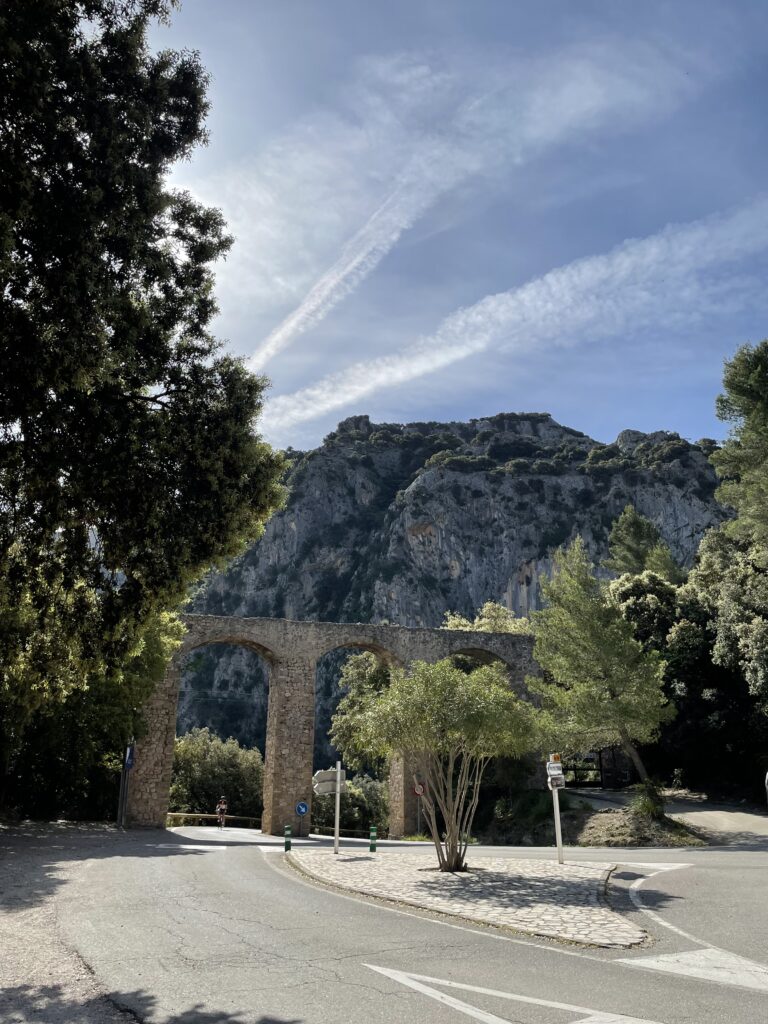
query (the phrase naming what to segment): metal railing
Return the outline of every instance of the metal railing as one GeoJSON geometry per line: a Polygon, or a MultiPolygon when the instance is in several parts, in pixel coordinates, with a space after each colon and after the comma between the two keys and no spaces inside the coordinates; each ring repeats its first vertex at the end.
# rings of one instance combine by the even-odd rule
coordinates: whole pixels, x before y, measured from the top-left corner
{"type": "MultiPolygon", "coordinates": [[[[169,812],[166,817],[166,827],[191,826],[199,826],[218,823],[218,815],[214,814],[183,812],[169,812]]],[[[261,825],[261,818],[238,816],[226,814],[225,819],[225,825],[234,824],[235,827],[260,829],[261,825]]]]}

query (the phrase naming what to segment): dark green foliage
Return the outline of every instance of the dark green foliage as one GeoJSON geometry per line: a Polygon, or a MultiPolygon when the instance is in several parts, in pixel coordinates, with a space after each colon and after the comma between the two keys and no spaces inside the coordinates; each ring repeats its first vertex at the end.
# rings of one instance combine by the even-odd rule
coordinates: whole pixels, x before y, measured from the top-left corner
{"type": "Polygon", "coordinates": [[[35,818],[113,819],[116,813],[120,772],[124,750],[132,736],[140,736],[143,728],[140,710],[156,683],[163,677],[169,657],[182,638],[183,629],[178,619],[166,612],[152,616],[142,628],[140,636],[122,666],[111,672],[93,672],[78,686],[56,702],[42,702],[30,717],[22,736],[14,746],[5,782],[4,807],[11,812],[35,818]]]}
{"type": "Polygon", "coordinates": [[[674,560],[657,527],[646,518],[639,514],[632,505],[628,504],[613,525],[609,537],[609,557],[602,564],[613,572],[620,575],[625,573],[638,574],[648,569],[674,582],[681,582],[684,575],[674,560]]]}
{"type": "Polygon", "coordinates": [[[224,795],[228,802],[228,813],[239,816],[260,817],[262,810],[263,763],[260,752],[255,749],[244,749],[232,738],[225,741],[214,735],[207,728],[195,729],[176,740],[175,746],[169,810],[173,812],[214,813],[219,797],[224,795]]]}
{"type": "Polygon", "coordinates": [[[745,345],[738,350],[732,360],[726,362],[723,382],[724,392],[717,399],[717,410],[719,418],[732,424],[731,434],[720,450],[712,455],[711,460],[723,482],[717,495],[722,502],[736,511],[737,517],[724,528],[734,536],[747,541],[756,547],[755,559],[768,569],[768,338],[755,346],[745,345]]]}
{"type": "Polygon", "coordinates": [[[649,650],[658,652],[665,661],[664,690],[668,699],[674,702],[679,712],[673,720],[662,724],[658,744],[643,752],[651,773],[671,782],[676,774],[677,783],[714,792],[742,791],[746,793],[760,778],[761,752],[768,753],[768,729],[759,714],[757,697],[751,695],[737,664],[718,664],[717,636],[720,628],[699,573],[695,570],[686,586],[676,586],[654,573],[647,571],[635,577],[624,576],[610,584],[611,597],[623,615],[632,625],[635,637],[649,650]]]}
{"type": "Polygon", "coordinates": [[[2,715],[18,719],[26,696],[46,691],[46,700],[64,696],[90,672],[108,671],[123,660],[137,630],[157,608],[173,606],[210,563],[221,563],[259,535],[264,520],[280,501],[281,459],[252,432],[266,382],[223,354],[208,328],[215,309],[212,265],[230,246],[220,213],[165,185],[170,166],[205,140],[206,74],[191,51],[151,54],[145,41],[150,19],[169,10],[160,0],[11,0],[0,8],[0,119],[5,127],[0,144],[0,366],[14,368],[0,382],[0,654],[2,715]],[[28,646],[34,663],[21,664],[17,652],[28,646]]]}

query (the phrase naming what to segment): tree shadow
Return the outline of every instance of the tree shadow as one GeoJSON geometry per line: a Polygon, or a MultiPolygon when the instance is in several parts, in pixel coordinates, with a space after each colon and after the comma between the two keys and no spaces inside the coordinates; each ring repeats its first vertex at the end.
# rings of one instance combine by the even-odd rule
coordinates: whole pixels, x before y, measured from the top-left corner
{"type": "MultiPolygon", "coordinates": [[[[9,913],[30,909],[54,895],[67,881],[67,865],[74,862],[115,857],[126,859],[177,856],[199,856],[209,852],[214,843],[204,837],[189,838],[164,829],[143,829],[124,832],[113,826],[90,823],[72,823],[66,822],[46,823],[28,822],[11,826],[0,826],[0,909],[9,913]]],[[[227,842],[221,846],[253,846],[253,843],[227,842]]]]}
{"type": "MultiPolygon", "coordinates": [[[[19,985],[5,988],[0,992],[0,1019],[12,1021],[16,1024],[126,1024],[143,1021],[158,1009],[157,999],[145,991],[113,992],[83,1000],[69,997],[60,985],[42,986],[19,985]]],[[[301,1019],[278,1017],[270,1014],[258,1015],[248,1011],[225,1011],[212,1009],[200,1003],[163,1017],[163,1024],[302,1024],[301,1019]]]]}
{"type": "MultiPolygon", "coordinates": [[[[496,910],[518,911],[533,908],[574,908],[591,909],[605,906],[599,893],[602,887],[597,878],[563,878],[540,876],[473,867],[470,871],[456,874],[441,872],[435,877],[423,877],[419,879],[418,890],[441,901],[456,901],[479,907],[490,905],[496,910]]],[[[643,888],[643,900],[656,907],[662,907],[678,898],[643,888]]]]}

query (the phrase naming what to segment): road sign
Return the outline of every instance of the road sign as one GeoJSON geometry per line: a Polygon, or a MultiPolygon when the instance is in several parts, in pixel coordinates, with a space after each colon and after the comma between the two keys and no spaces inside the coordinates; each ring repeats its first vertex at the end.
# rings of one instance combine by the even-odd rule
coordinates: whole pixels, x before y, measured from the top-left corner
{"type": "MultiPolygon", "coordinates": [[[[333,795],[336,791],[336,782],[335,781],[329,781],[317,783],[313,783],[313,791],[315,795],[320,796],[333,795]]],[[[347,792],[346,782],[342,780],[340,787],[340,791],[342,794],[347,792]]]]}
{"type": "Polygon", "coordinates": [[[554,775],[548,778],[548,786],[550,790],[553,790],[561,788],[565,788],[565,780],[563,775],[554,775]]]}
{"type": "Polygon", "coordinates": [[[422,796],[425,792],[425,788],[424,784],[416,783],[413,788],[413,791],[416,796],[422,796]]]}
{"type": "Polygon", "coordinates": [[[546,766],[547,774],[550,778],[563,775],[563,766],[561,762],[555,762],[549,761],[546,766]]]}
{"type": "MultiPolygon", "coordinates": [[[[336,769],[328,769],[326,770],[320,770],[314,773],[313,778],[313,784],[322,783],[333,781],[335,784],[337,777],[337,773],[336,769]]],[[[341,769],[340,776],[342,783],[346,778],[346,771],[341,769]]]]}
{"type": "Polygon", "coordinates": [[[562,758],[560,753],[551,753],[549,759],[550,762],[561,762],[562,758]]]}
{"type": "Polygon", "coordinates": [[[301,801],[296,804],[296,814],[301,817],[307,814],[309,810],[309,807],[307,803],[303,801],[301,801]]]}
{"type": "Polygon", "coordinates": [[[127,770],[131,770],[134,764],[134,745],[130,743],[126,749],[125,758],[125,767],[127,770]]]}

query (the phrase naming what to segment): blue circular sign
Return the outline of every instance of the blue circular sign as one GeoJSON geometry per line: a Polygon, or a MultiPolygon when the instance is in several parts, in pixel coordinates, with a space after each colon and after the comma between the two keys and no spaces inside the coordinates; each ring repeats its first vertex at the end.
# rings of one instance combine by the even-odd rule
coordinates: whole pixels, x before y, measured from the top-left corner
{"type": "Polygon", "coordinates": [[[298,816],[303,816],[308,813],[309,807],[306,802],[301,801],[297,803],[295,810],[298,816]]]}

